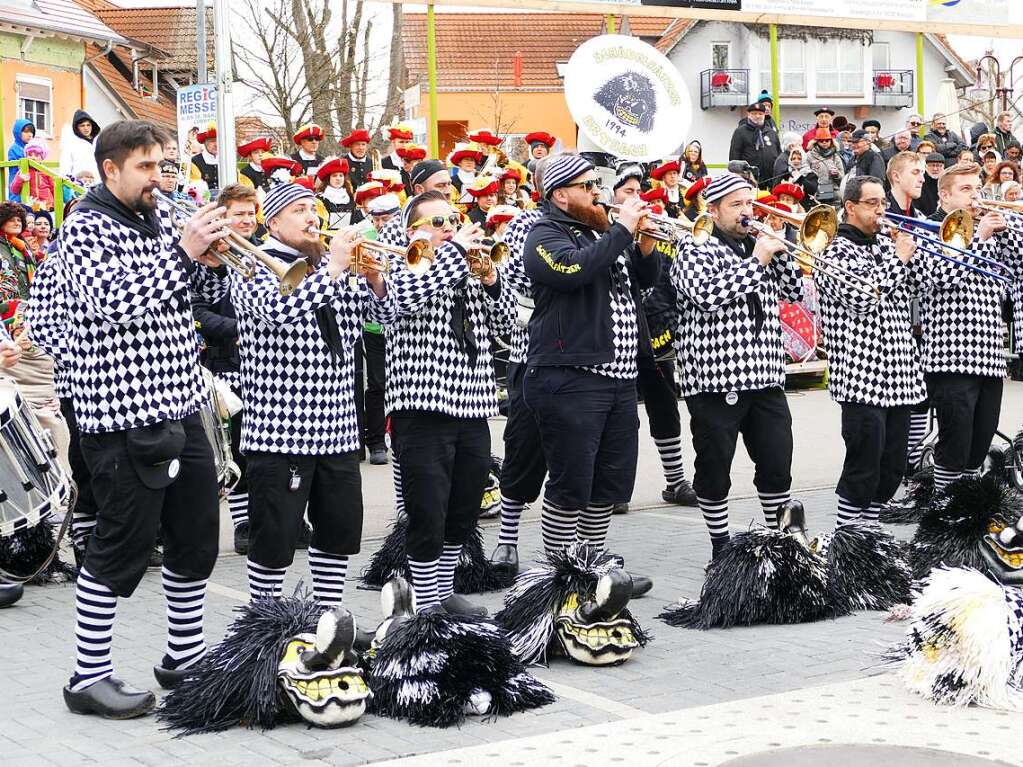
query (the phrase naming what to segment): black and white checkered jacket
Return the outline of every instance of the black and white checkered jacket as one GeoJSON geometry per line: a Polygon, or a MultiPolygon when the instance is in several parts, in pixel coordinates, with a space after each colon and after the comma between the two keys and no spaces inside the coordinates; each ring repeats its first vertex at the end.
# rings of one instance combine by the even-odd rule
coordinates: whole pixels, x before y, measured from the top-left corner
{"type": "Polygon", "coordinates": [[[765,268],[755,257],[739,255],[715,234],[705,244],[682,247],[673,263],[671,277],[678,295],[680,318],[676,341],[682,396],[704,392],[730,392],[785,386],[784,353],[779,313],[779,300],[796,301],[802,299],[802,276],[800,268],[785,252],[777,256],[765,268]],[[753,307],[756,303],[758,297],[762,313],[761,327],[753,307]]]}
{"type": "Polygon", "coordinates": [[[537,208],[520,213],[507,226],[504,236],[504,241],[509,247],[510,252],[508,260],[501,267],[501,274],[505,285],[514,293],[519,310],[511,334],[511,348],[509,356],[509,363],[521,363],[525,361],[528,344],[528,317],[532,304],[532,292],[531,283],[523,265],[523,249],[527,237],[534,223],[543,216],[543,211],[537,208]]]}
{"type": "Polygon", "coordinates": [[[60,257],[59,253],[52,253],[36,270],[31,287],[25,315],[30,328],[29,336],[31,341],[54,360],[54,387],[57,397],[63,399],[72,397],[70,382],[70,351],[68,347],[69,334],[67,298],[63,290],[58,289],[59,274],[57,266],[60,257]]]}
{"type": "MultiPolygon", "coordinates": [[[[939,372],[1004,377],[1006,373],[1004,349],[1004,322],[1002,317],[1001,300],[1004,283],[926,253],[920,253],[912,259],[917,280],[927,284],[921,293],[925,320],[922,358],[924,373],[939,372]]],[[[1007,230],[996,234],[983,243],[976,234],[968,249],[1011,266],[1019,276],[1023,257],[1023,234],[1007,230]]],[[[978,261],[975,265],[991,270],[991,266],[978,261]]]]}
{"type": "MultiPolygon", "coordinates": [[[[281,295],[278,282],[266,269],[258,269],[254,278],[247,281],[232,273],[231,295],[239,320],[240,367],[244,412],[240,449],[247,451],[308,455],[333,454],[358,450],[361,446],[355,404],[355,347],[365,320],[383,323],[394,321],[393,303],[387,297],[377,300],[363,278],[357,278],[354,285],[347,274],[331,280],[324,261],[287,297],[281,295]],[[324,339],[315,312],[327,304],[334,310],[344,354],[336,358],[324,339]]],[[[296,251],[270,237],[262,249],[275,258],[291,262],[300,256],[296,251]]]]}
{"type": "Polygon", "coordinates": [[[157,212],[159,237],[150,237],[96,210],[76,210],[63,225],[56,290],[64,291],[67,297],[72,400],[78,427],[84,433],[117,431],[185,417],[198,410],[202,385],[191,306],[190,288],[210,301],[217,301],[227,282],[211,270],[190,261],[178,245],[178,235],[168,209],[161,205],[157,212]]]}
{"type": "Polygon", "coordinates": [[[926,399],[918,346],[912,335],[909,300],[914,288],[910,267],[897,258],[891,238],[882,238],[872,245],[853,241],[841,230],[825,253],[825,257],[878,286],[881,298],[880,303],[863,291],[852,287],[853,278],[822,270],[816,272],[816,281],[819,291],[824,338],[828,355],[830,394],[837,401],[887,407],[916,404],[926,399]]]}
{"type": "Polygon", "coordinates": [[[437,248],[433,265],[425,274],[417,276],[407,269],[393,271],[388,290],[396,305],[399,319],[386,326],[387,347],[386,364],[386,411],[417,410],[436,412],[460,418],[482,418],[498,415],[495,378],[490,350],[491,336],[509,333],[514,321],[514,294],[499,281],[489,289],[470,277],[465,255],[459,247],[446,242],[437,248]],[[478,349],[474,365],[468,351],[456,336],[451,326],[452,314],[459,296],[464,297],[465,315],[478,349]]]}

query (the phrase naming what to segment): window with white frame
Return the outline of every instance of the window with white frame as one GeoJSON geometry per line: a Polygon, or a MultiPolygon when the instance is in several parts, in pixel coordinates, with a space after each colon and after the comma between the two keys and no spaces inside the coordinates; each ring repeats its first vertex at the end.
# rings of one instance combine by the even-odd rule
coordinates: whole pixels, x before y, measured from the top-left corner
{"type": "Polygon", "coordinates": [[[871,45],[872,63],[873,70],[886,70],[891,68],[890,63],[890,44],[886,42],[876,42],[871,45]]]}
{"type": "Polygon", "coordinates": [[[18,116],[29,120],[33,123],[40,134],[52,134],[52,83],[49,79],[17,75],[16,82],[18,116]]]}
{"type": "Polygon", "coordinates": [[[714,70],[722,70],[730,68],[730,42],[726,41],[722,42],[712,42],[712,63],[711,65],[714,70]]]}
{"type": "MultiPolygon", "coordinates": [[[[779,84],[781,97],[803,98],[808,96],[808,90],[806,72],[806,45],[803,41],[795,39],[781,39],[779,43],[779,84]]],[[[762,50],[762,57],[761,82],[764,89],[771,90],[771,61],[769,44],[765,44],[762,50]]]]}
{"type": "Polygon", "coordinates": [[[864,45],[858,40],[830,40],[820,42],[817,46],[815,67],[816,85],[816,96],[856,97],[864,95],[864,45]]]}

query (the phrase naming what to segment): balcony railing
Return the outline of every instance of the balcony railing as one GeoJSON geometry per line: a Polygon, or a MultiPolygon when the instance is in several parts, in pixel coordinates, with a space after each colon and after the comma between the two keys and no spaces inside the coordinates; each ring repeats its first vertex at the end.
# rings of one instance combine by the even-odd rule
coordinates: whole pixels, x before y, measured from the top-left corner
{"type": "Polygon", "coordinates": [[[705,110],[715,107],[728,107],[745,106],[749,104],[749,69],[709,69],[701,72],[701,109],[705,110]]]}
{"type": "Polygon", "coordinates": [[[873,102],[875,106],[900,108],[905,107],[912,107],[914,103],[914,72],[910,70],[895,70],[886,69],[873,71],[873,102]]]}

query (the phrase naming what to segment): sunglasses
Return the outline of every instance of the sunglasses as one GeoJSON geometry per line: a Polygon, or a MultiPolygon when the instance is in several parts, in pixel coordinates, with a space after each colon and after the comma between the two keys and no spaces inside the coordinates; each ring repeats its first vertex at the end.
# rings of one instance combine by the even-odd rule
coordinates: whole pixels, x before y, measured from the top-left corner
{"type": "Polygon", "coordinates": [[[567,184],[564,187],[583,187],[586,191],[590,192],[599,187],[599,179],[591,179],[586,181],[567,184]]]}
{"type": "Polygon", "coordinates": [[[447,217],[439,215],[421,218],[412,223],[410,227],[414,229],[427,224],[436,229],[440,229],[446,223],[450,223],[452,227],[456,227],[462,223],[463,218],[461,214],[456,212],[451,214],[447,217]]]}
{"type": "Polygon", "coordinates": [[[911,127],[918,127],[922,124],[919,122],[910,122],[907,124],[911,127]]]}

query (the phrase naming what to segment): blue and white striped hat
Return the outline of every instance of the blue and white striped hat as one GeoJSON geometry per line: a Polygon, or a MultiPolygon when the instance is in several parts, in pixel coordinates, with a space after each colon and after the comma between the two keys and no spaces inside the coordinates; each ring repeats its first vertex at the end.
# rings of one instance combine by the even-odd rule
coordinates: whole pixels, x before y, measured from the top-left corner
{"type": "Polygon", "coordinates": [[[301,199],[315,197],[312,191],[305,187],[292,183],[274,185],[267,194],[262,205],[264,220],[268,222],[290,204],[301,199]]]}
{"type": "Polygon", "coordinates": [[[543,188],[545,197],[549,198],[556,189],[566,186],[575,178],[595,168],[593,165],[581,156],[572,154],[561,154],[550,158],[544,168],[543,173],[543,188]]]}
{"type": "Polygon", "coordinates": [[[714,177],[703,193],[703,196],[706,203],[712,203],[736,191],[744,189],[753,189],[752,185],[743,177],[737,174],[731,173],[727,173],[714,177]]]}

